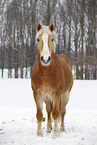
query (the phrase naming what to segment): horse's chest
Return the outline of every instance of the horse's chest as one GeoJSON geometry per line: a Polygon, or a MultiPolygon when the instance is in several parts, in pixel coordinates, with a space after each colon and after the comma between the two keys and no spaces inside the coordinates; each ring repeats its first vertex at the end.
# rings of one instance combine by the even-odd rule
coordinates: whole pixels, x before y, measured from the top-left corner
{"type": "Polygon", "coordinates": [[[37,78],[39,80],[38,84],[39,82],[39,87],[43,87],[41,88],[48,90],[52,88],[55,88],[56,80],[57,80],[55,75],[51,75],[45,76],[47,75],[41,76],[41,74],[39,79],[37,78]]]}
{"type": "Polygon", "coordinates": [[[54,82],[55,82],[53,76],[52,77],[50,76],[44,76],[44,78],[43,76],[41,80],[37,91],[39,96],[41,97],[42,101],[51,100],[53,100],[53,96],[55,91],[54,82]]]}

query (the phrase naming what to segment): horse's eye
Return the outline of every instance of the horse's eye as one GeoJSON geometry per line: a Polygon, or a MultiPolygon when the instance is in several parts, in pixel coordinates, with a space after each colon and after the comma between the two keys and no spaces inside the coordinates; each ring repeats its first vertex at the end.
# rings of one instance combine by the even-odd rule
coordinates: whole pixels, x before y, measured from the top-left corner
{"type": "Polygon", "coordinates": [[[52,38],[51,41],[52,42],[55,40],[52,38]]]}
{"type": "Polygon", "coordinates": [[[40,40],[41,39],[37,38],[37,42],[40,42],[40,40]]]}

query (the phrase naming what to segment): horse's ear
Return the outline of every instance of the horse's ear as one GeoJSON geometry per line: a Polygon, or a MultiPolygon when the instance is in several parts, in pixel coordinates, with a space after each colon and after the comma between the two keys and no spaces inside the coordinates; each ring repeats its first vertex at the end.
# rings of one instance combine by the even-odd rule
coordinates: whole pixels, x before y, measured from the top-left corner
{"type": "Polygon", "coordinates": [[[54,25],[52,24],[50,24],[49,28],[52,33],[54,30],[54,25]]]}
{"type": "Polygon", "coordinates": [[[42,27],[42,26],[39,22],[37,25],[37,31],[39,31],[42,27]]]}

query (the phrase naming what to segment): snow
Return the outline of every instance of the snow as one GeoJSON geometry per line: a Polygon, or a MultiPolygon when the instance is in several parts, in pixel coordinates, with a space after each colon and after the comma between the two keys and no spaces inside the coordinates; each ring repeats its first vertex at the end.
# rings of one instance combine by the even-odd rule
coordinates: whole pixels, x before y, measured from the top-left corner
{"type": "MultiPolygon", "coordinates": [[[[61,133],[59,138],[53,139],[52,138],[52,133],[48,134],[47,132],[46,134],[46,119],[42,124],[43,131],[44,133],[44,137],[37,137],[36,133],[37,129],[36,110],[36,106],[33,97],[33,93],[31,89],[31,83],[30,79],[0,79],[0,145],[32,145],[50,145],[48,144],[56,145],[60,145],[58,144],[65,145],[97,145],[97,104],[96,106],[97,99],[96,94],[97,85],[97,81],[84,81],[80,80],[74,81],[74,85],[71,92],[69,102],[67,106],[67,111],[65,119],[65,123],[66,133],[61,133]]],[[[47,119],[46,115],[45,104],[44,107],[44,111],[43,109],[44,118],[47,119]]]]}

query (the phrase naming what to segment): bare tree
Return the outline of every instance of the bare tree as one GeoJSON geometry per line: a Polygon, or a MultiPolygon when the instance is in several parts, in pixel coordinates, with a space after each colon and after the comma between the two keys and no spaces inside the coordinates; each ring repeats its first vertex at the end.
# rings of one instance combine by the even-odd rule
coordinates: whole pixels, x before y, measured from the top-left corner
{"type": "Polygon", "coordinates": [[[31,76],[32,69],[37,57],[37,50],[35,40],[36,30],[36,26],[38,22],[42,23],[44,25],[48,25],[53,22],[55,26],[55,30],[58,35],[58,41],[56,49],[56,53],[62,53],[66,55],[71,59],[75,69],[75,79],[97,79],[97,38],[96,34],[97,28],[96,30],[97,18],[97,7],[96,9],[97,1],[95,0],[68,0],[59,1],[53,0],[41,0],[43,1],[35,0],[13,0],[9,4],[7,0],[4,0],[4,2],[2,5],[2,0],[0,0],[0,37],[0,66],[2,69],[2,76],[3,78],[4,67],[8,68],[8,77],[12,77],[12,69],[16,70],[14,75],[17,79],[19,76],[19,69],[20,71],[20,78],[27,77],[28,73],[27,72],[29,66],[30,70],[30,74],[31,76]],[[26,72],[23,71],[26,66],[26,72]],[[25,72],[25,77],[24,75],[25,72]]]}

